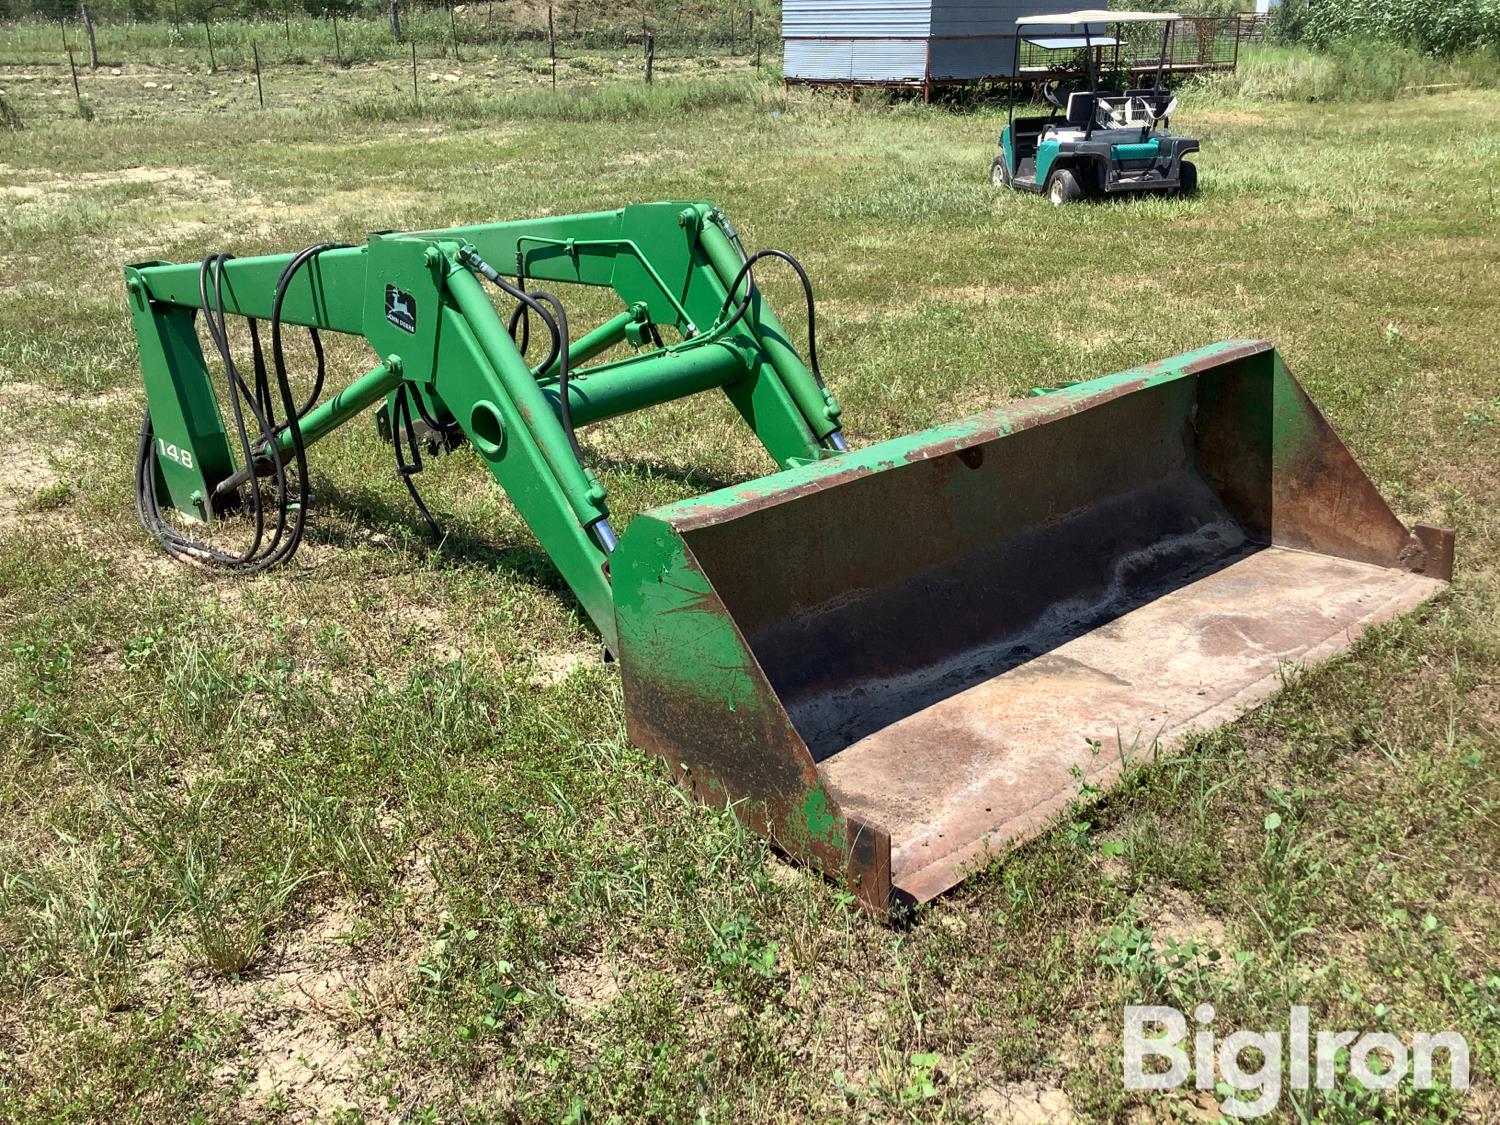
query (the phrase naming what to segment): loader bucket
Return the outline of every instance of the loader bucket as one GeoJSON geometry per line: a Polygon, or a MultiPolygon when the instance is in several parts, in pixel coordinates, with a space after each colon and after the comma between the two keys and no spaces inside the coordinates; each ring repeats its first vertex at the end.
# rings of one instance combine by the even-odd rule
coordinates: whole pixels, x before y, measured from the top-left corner
{"type": "Polygon", "coordinates": [[[781,848],[844,880],[873,909],[928,900],[958,883],[973,866],[1038,832],[1089,783],[1103,785],[1128,762],[1173,749],[1189,730],[1217,727],[1273,692],[1287,667],[1323,659],[1347,647],[1364,628],[1419,605],[1452,577],[1452,533],[1402,526],[1267,342],[1230,341],[1147,367],[1050,392],[952,424],[655,510],[635,519],[610,562],[629,731],[635,743],[668,759],[704,800],[728,801],[781,848]]]}

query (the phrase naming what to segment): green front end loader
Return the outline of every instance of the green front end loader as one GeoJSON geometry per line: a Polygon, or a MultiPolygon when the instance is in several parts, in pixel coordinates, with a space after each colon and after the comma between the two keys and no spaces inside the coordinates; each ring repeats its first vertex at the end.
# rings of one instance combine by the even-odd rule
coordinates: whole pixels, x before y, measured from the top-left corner
{"type": "Polygon", "coordinates": [[[706,802],[728,803],[786,853],[814,864],[876,911],[927,901],[1044,825],[1090,784],[1236,715],[1273,691],[1288,667],[1335,654],[1371,625],[1417,606],[1452,577],[1452,533],[1400,523],[1267,342],[1240,340],[1041,394],[931,431],[850,450],[838,404],[818,373],[811,317],[805,359],[760,294],[754,271],[782,253],[746,254],[726,217],[711,204],[671,202],[584,215],[370,237],[362,246],[313,246],[297,255],[130,265],[125,272],[147,391],[136,484],[142,522],[174,557],[233,570],[254,571],[290,558],[309,516],[308,461],[315,442],[353,416],[375,412],[399,451],[468,446],[483,460],[560,571],[620,665],[629,733],[706,802]],[[724,393],[759,440],[776,472],[639,515],[618,531],[575,430],[620,414],[715,389],[724,393]],[[363,336],[373,350],[369,371],[325,397],[321,367],[312,393],[299,401],[286,376],[281,333],[292,326],[363,336]],[[556,292],[578,284],[614,290],[619,312],[577,335],[556,292]],[[227,340],[230,316],[269,324],[272,344],[237,365],[227,340]],[[211,376],[199,337],[200,326],[222,359],[211,376]],[[222,545],[235,527],[250,545],[222,545]]]}

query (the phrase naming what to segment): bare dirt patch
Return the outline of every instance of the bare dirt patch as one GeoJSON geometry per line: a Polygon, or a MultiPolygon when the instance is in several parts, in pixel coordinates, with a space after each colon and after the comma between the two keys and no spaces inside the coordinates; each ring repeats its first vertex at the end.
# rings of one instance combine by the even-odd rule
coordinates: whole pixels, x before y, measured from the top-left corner
{"type": "Polygon", "coordinates": [[[1267,115],[1258,113],[1236,110],[1200,110],[1195,112],[1195,120],[1208,125],[1248,126],[1252,127],[1266,124],[1268,119],[1267,115]]]}
{"type": "Polygon", "coordinates": [[[1225,948],[1227,934],[1223,922],[1207,913],[1189,893],[1175,887],[1157,887],[1140,901],[1140,915],[1159,945],[1171,941],[1183,946],[1191,941],[1202,947],[1217,949],[1225,948]]]}
{"type": "Polygon", "coordinates": [[[230,182],[207,173],[204,169],[190,166],[150,168],[146,167],[132,167],[102,172],[69,172],[65,174],[41,173],[33,169],[22,169],[0,163],[0,175],[26,177],[28,182],[0,187],[0,198],[29,202],[48,203],[67,199],[80,189],[101,188],[146,183],[181,190],[185,196],[199,199],[224,197],[234,189],[230,182]]]}
{"type": "Polygon", "coordinates": [[[267,956],[252,974],[238,980],[208,979],[197,990],[209,1009],[235,1016],[243,1030],[239,1061],[226,1065],[216,1077],[227,1083],[247,1069],[251,1077],[238,1107],[247,1119],[261,1119],[276,1106],[284,1107],[283,1118],[294,1121],[322,1119],[366,1102],[361,1089],[365,1059],[384,1041],[400,1038],[400,1018],[412,979],[414,956],[406,951],[370,960],[352,951],[347,938],[354,924],[351,915],[339,904],[320,908],[301,931],[288,935],[281,949],[267,956]]]}
{"type": "Polygon", "coordinates": [[[984,1088],[976,1099],[981,1121],[1002,1125],[1058,1125],[1076,1120],[1068,1095],[1061,1089],[1048,1087],[1036,1082],[1023,1081],[984,1088]]]}
{"type": "Polygon", "coordinates": [[[582,1009],[592,1012],[605,1008],[622,993],[622,974],[620,966],[610,959],[597,957],[566,966],[558,971],[554,978],[558,990],[568,1001],[582,1009]]]}
{"type": "Polygon", "coordinates": [[[599,659],[597,653],[590,651],[567,651],[559,653],[545,653],[538,656],[535,661],[535,671],[531,678],[534,684],[545,686],[553,686],[563,683],[578,669],[588,666],[599,659]]]}
{"type": "Polygon", "coordinates": [[[57,484],[63,478],[56,465],[58,458],[65,458],[73,452],[71,444],[54,445],[50,453],[44,453],[23,442],[8,441],[0,447],[0,531],[14,526],[26,517],[28,506],[45,490],[57,484]]]}

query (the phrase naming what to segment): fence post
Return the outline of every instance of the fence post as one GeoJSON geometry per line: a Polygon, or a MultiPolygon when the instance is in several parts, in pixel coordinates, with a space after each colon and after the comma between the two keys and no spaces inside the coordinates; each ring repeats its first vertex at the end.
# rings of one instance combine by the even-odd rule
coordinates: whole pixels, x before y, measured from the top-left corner
{"type": "Polygon", "coordinates": [[[653,34],[648,33],[645,38],[645,81],[649,86],[653,81],[655,42],[653,34]]]}
{"type": "Polygon", "coordinates": [[[95,27],[87,4],[81,2],[79,8],[81,21],[83,25],[88,42],[91,68],[96,70],[99,66],[99,62],[96,42],[95,27]]]}
{"type": "Polygon", "coordinates": [[[335,61],[336,65],[341,65],[342,61],[340,39],[339,35],[337,13],[333,12],[331,15],[335,50],[335,61]]]}
{"type": "Polygon", "coordinates": [[[203,22],[205,29],[207,45],[210,58],[210,73],[216,72],[216,61],[213,47],[210,22],[206,14],[203,18],[203,22]]]}
{"type": "Polygon", "coordinates": [[[456,19],[452,0],[448,0],[447,7],[450,20],[450,32],[452,43],[453,55],[455,62],[461,61],[459,50],[459,43],[456,26],[456,19]]]}
{"type": "Polygon", "coordinates": [[[71,46],[67,48],[67,55],[70,67],[73,85],[75,92],[75,98],[81,101],[81,94],[73,49],[71,46]]]}
{"type": "Polygon", "coordinates": [[[263,110],[265,106],[260,61],[258,53],[258,46],[255,40],[252,40],[252,52],[253,56],[257,89],[259,108],[263,110]]]}
{"type": "Polygon", "coordinates": [[[390,0],[389,7],[389,18],[394,40],[398,42],[402,39],[402,30],[401,26],[399,0],[390,0]]]}
{"type": "Polygon", "coordinates": [[[410,44],[411,48],[411,70],[414,105],[420,105],[418,89],[417,64],[416,42],[414,37],[410,44]]]}
{"type": "Polygon", "coordinates": [[[549,2],[548,9],[548,18],[547,23],[549,47],[549,58],[552,88],[556,90],[556,67],[557,63],[554,18],[554,6],[549,2]]]}

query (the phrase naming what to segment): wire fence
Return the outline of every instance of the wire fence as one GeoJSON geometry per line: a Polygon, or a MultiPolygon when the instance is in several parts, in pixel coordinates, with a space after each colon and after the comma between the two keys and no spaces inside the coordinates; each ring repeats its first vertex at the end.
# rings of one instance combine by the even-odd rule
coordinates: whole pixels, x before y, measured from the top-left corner
{"type": "Polygon", "coordinates": [[[552,42],[586,50],[617,49],[642,43],[646,35],[654,35],[660,44],[737,51],[777,28],[780,10],[760,3],[610,7],[598,2],[520,3],[508,0],[433,5],[400,0],[370,8],[270,8],[234,15],[205,0],[165,0],[164,9],[147,19],[129,12],[111,12],[94,3],[65,3],[59,11],[6,15],[0,0],[0,63],[29,61],[25,53],[55,44],[59,28],[73,28],[82,37],[95,30],[102,48],[132,62],[153,61],[151,54],[176,49],[196,38],[227,44],[250,33],[265,43],[265,28],[277,26],[288,46],[317,41],[348,61],[365,61],[403,53],[406,42],[480,47],[552,42]]]}
{"type": "Polygon", "coordinates": [[[485,3],[413,9],[380,18],[282,13],[277,17],[185,21],[101,20],[82,8],[78,19],[52,20],[33,17],[0,25],[0,124],[56,117],[138,117],[171,110],[300,107],[338,99],[409,97],[414,103],[463,96],[489,96],[536,87],[583,90],[624,82],[650,83],[736,72],[779,72],[779,25],[752,7],[709,11],[701,21],[671,20],[659,28],[647,20],[628,26],[593,26],[576,6],[542,5],[521,13],[485,3]]]}
{"type": "MultiPolygon", "coordinates": [[[[1096,48],[1096,64],[1103,69],[1141,75],[1156,68],[1159,60],[1165,70],[1175,74],[1235,69],[1241,45],[1253,38],[1260,39],[1264,34],[1264,18],[1255,16],[1208,17],[1192,16],[1165,25],[1150,23],[1116,25],[1109,28],[1111,37],[1119,33],[1119,46],[1096,48]]],[[[1021,73],[1026,78],[1083,70],[1082,52],[1074,52],[1076,58],[1023,41],[1021,45],[1021,73]]]]}

